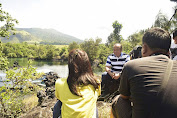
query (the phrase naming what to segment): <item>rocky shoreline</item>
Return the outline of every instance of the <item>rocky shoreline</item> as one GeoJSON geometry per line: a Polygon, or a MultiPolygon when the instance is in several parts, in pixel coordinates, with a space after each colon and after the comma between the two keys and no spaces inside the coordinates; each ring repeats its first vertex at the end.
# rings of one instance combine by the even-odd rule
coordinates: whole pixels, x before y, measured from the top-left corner
{"type": "MultiPolygon", "coordinates": [[[[56,102],[57,102],[57,98],[55,96],[55,81],[60,78],[56,73],[50,72],[45,76],[47,77],[43,80],[46,86],[45,90],[44,91],[40,91],[37,93],[38,101],[38,106],[37,106],[33,108],[29,111],[21,115],[20,118],[52,118],[53,116],[53,108],[56,102]]],[[[101,101],[97,101],[97,106],[98,110],[99,118],[109,118],[110,114],[111,107],[111,103],[109,103],[101,101]]]]}

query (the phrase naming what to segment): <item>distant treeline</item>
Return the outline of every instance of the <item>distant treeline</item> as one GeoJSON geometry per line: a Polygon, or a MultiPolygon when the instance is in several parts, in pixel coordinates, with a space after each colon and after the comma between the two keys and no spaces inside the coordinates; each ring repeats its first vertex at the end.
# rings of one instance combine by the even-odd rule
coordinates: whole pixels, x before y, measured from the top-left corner
{"type": "Polygon", "coordinates": [[[68,53],[67,47],[58,48],[58,47],[51,45],[44,45],[40,44],[40,45],[35,44],[21,43],[16,44],[10,43],[3,43],[2,46],[2,52],[6,57],[11,58],[21,58],[25,57],[27,58],[43,60],[46,59],[44,60],[59,59],[67,59],[67,57],[66,57],[68,53]]]}
{"type": "MultiPolygon", "coordinates": [[[[11,58],[26,58],[40,60],[67,60],[68,58],[68,54],[70,50],[78,48],[84,50],[88,55],[91,63],[93,67],[97,67],[104,68],[104,66],[106,62],[107,56],[112,53],[113,53],[113,48],[112,48],[115,43],[117,43],[118,42],[114,41],[104,44],[101,44],[102,40],[103,39],[98,38],[94,39],[90,38],[92,39],[88,39],[81,43],[72,42],[69,46],[56,46],[52,45],[36,44],[29,44],[25,42],[21,43],[2,43],[2,52],[6,57],[11,58]]],[[[140,42],[132,43],[130,39],[129,41],[121,40],[121,42],[120,42],[123,46],[123,52],[129,53],[132,49],[134,45],[138,44],[140,42]]],[[[52,43],[56,45],[58,44],[54,43],[52,43]]]]}

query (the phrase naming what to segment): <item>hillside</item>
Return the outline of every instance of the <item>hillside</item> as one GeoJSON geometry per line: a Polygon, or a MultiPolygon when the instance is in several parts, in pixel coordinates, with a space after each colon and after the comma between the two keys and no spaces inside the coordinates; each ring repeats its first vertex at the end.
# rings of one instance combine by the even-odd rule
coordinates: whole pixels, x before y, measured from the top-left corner
{"type": "Polygon", "coordinates": [[[34,43],[49,44],[62,45],[64,44],[66,45],[72,43],[74,41],[79,43],[83,41],[79,39],[69,35],[65,34],[64,34],[53,29],[49,29],[33,28],[16,28],[17,31],[15,31],[16,35],[11,35],[9,39],[5,38],[0,38],[3,43],[9,42],[16,43],[26,42],[30,43],[34,43]]]}

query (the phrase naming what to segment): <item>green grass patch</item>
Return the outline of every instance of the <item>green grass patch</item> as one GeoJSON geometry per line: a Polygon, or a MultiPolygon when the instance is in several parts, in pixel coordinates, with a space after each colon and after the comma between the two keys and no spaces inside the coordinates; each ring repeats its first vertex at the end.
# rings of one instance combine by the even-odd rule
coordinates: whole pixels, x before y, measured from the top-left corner
{"type": "Polygon", "coordinates": [[[52,45],[55,46],[56,48],[60,48],[67,47],[70,45],[52,45]]]}

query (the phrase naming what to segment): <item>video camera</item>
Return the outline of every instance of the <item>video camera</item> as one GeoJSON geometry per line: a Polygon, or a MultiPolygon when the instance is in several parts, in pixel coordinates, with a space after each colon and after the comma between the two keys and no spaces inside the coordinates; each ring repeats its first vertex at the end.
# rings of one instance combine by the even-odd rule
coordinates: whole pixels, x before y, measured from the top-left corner
{"type": "Polygon", "coordinates": [[[136,46],[135,46],[131,52],[129,53],[131,61],[132,59],[141,58],[142,57],[141,52],[142,46],[138,46],[140,45],[136,46]]]}

